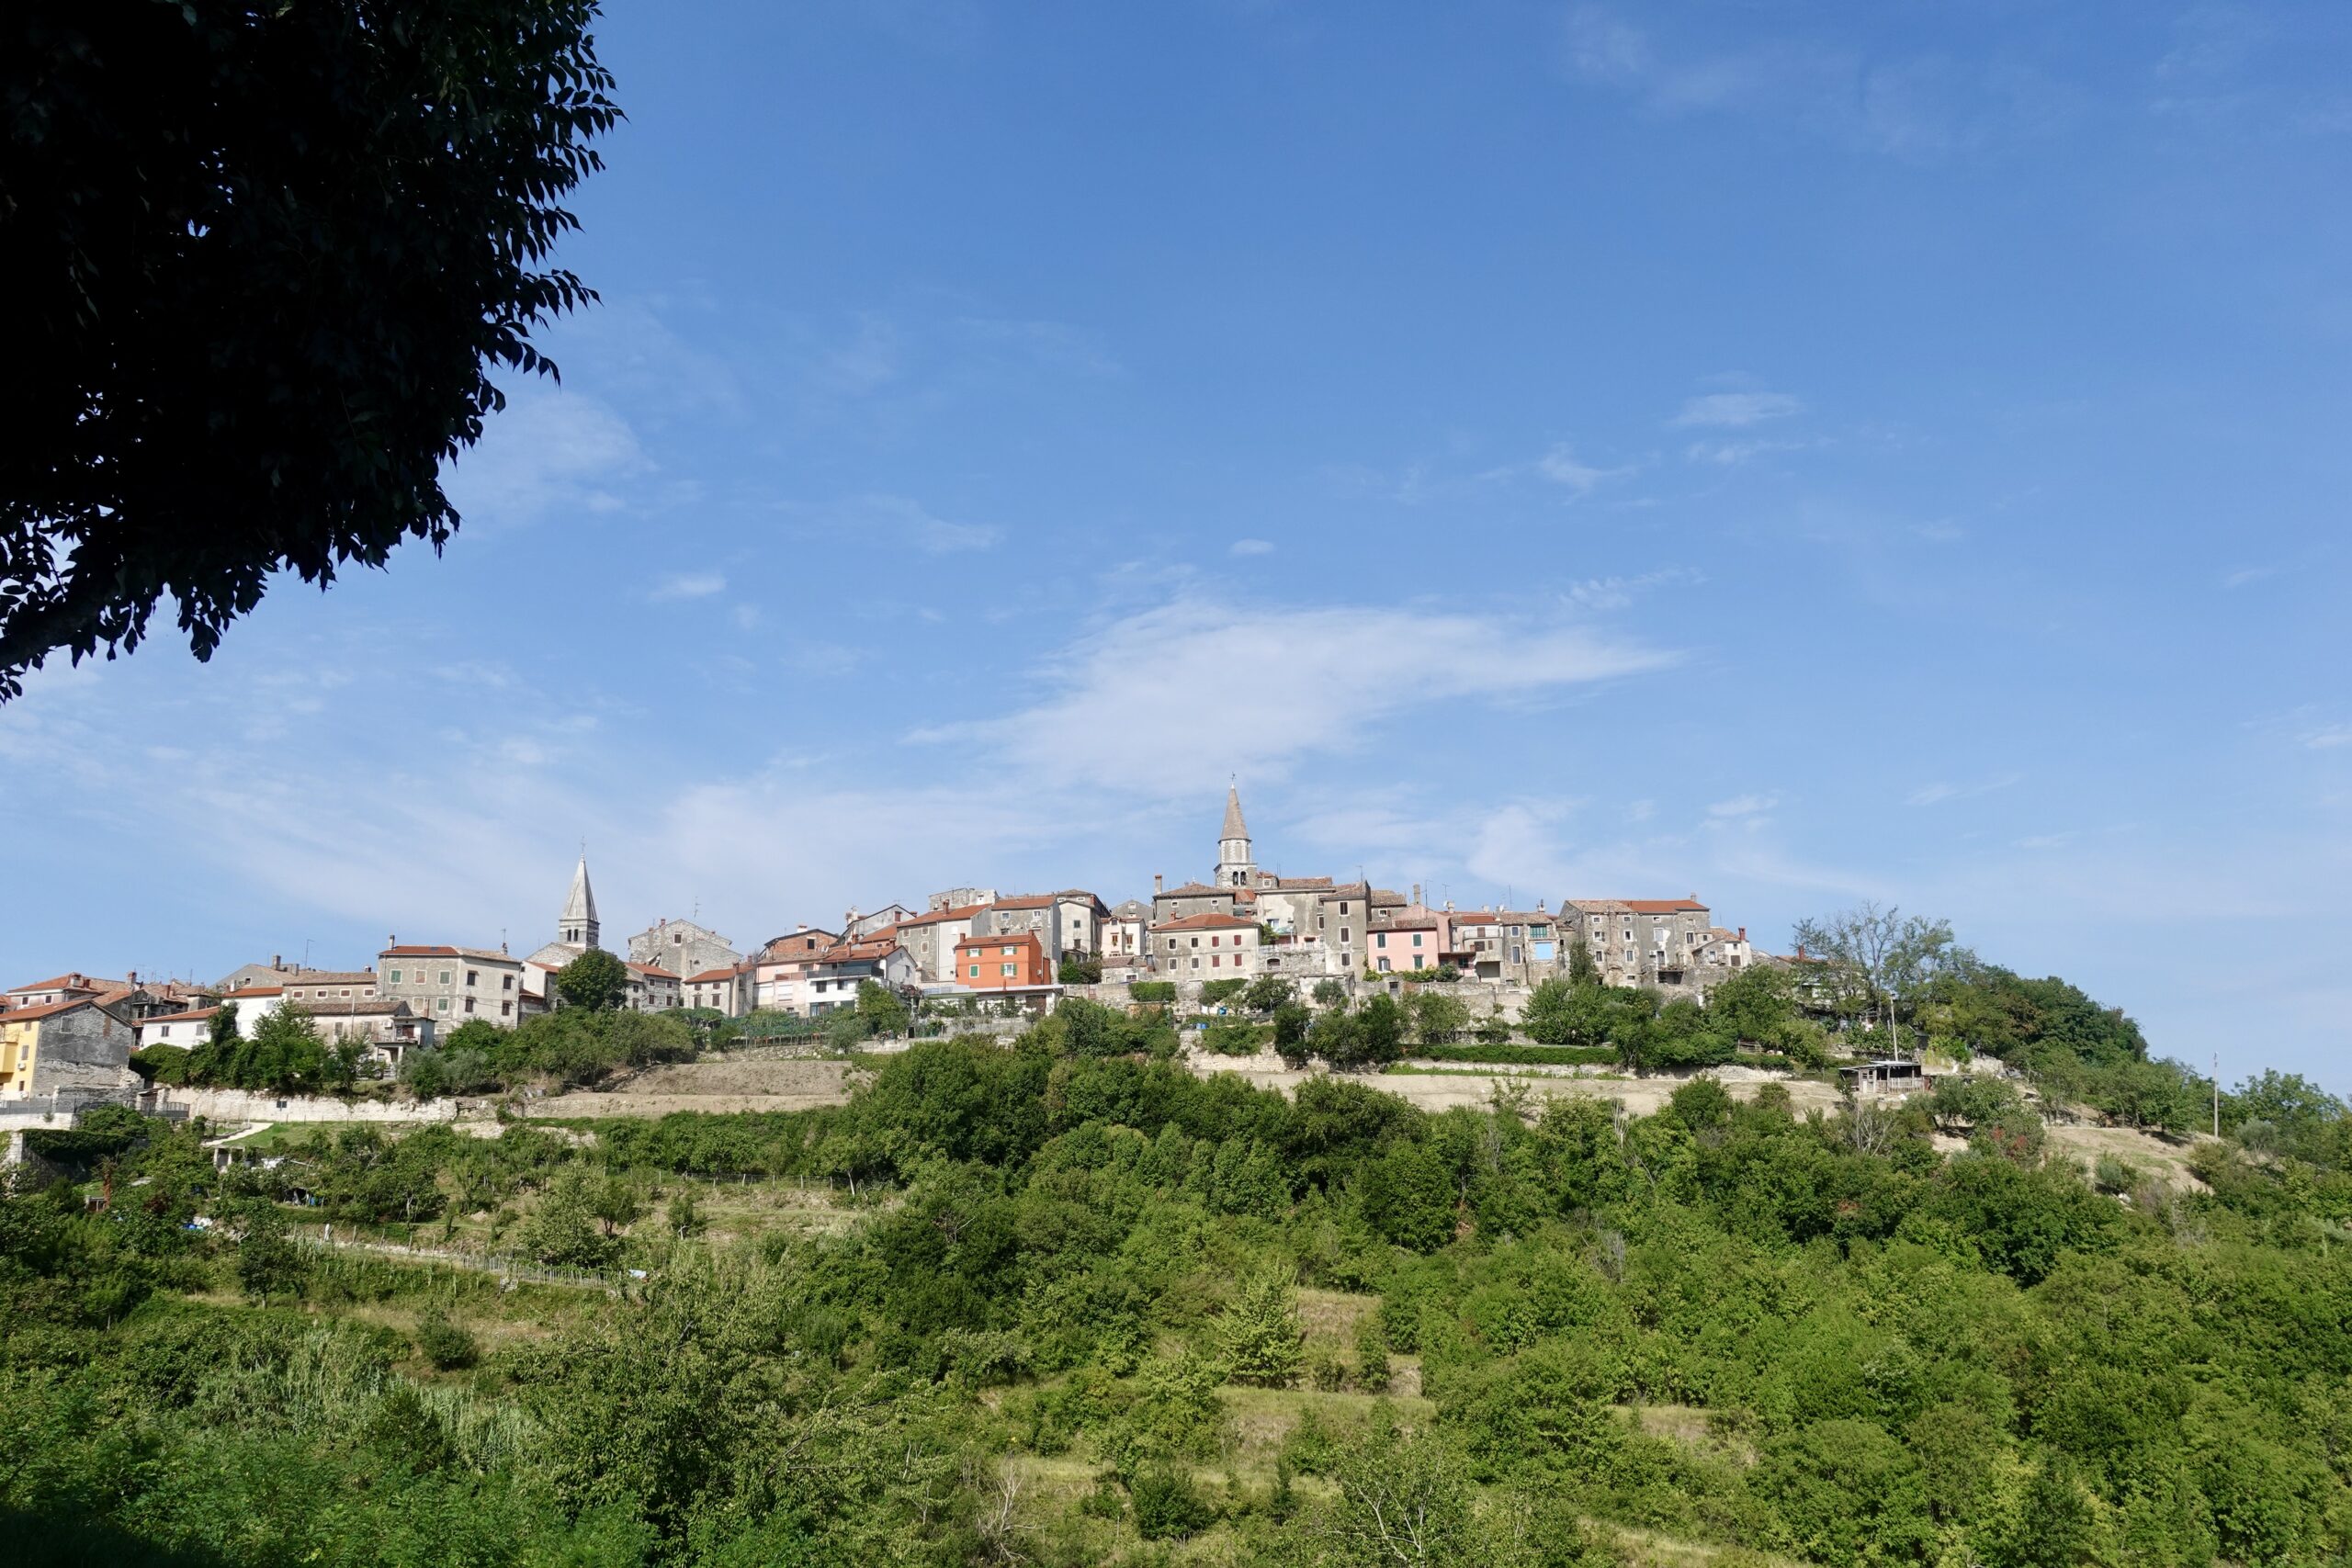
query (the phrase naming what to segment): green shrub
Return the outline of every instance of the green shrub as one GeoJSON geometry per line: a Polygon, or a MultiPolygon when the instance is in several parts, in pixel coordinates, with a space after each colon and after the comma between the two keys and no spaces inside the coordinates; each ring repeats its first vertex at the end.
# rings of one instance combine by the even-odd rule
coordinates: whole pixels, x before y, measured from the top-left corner
{"type": "Polygon", "coordinates": [[[1173,1468],[1155,1466],[1138,1472],[1130,1490],[1137,1531],[1147,1541],[1186,1538],[1207,1527],[1216,1518],[1216,1509],[1200,1495],[1187,1476],[1173,1468]]]}
{"type": "Polygon", "coordinates": [[[1248,988],[1249,983],[1246,979],[1228,978],[1204,982],[1201,991],[1201,999],[1204,1006],[1214,1006],[1239,996],[1248,988]]]}
{"type": "Polygon", "coordinates": [[[474,1365],[479,1356],[479,1347],[475,1337],[461,1325],[452,1323],[437,1306],[426,1313],[419,1322],[414,1336],[419,1351],[437,1369],[446,1371],[464,1369],[474,1365]]]}
{"type": "Polygon", "coordinates": [[[1169,981],[1137,981],[1132,983],[1129,988],[1130,997],[1135,1002],[1163,1005],[1172,1003],[1176,996],[1176,985],[1169,981]]]}

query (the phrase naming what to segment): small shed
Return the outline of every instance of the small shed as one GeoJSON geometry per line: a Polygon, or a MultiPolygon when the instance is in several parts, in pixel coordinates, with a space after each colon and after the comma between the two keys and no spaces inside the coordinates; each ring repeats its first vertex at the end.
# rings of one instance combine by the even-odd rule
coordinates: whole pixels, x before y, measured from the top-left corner
{"type": "Polygon", "coordinates": [[[1848,1094],[1861,1098],[1905,1096],[1929,1089],[1931,1079],[1918,1062],[1893,1059],[1880,1059],[1839,1069],[1840,1087],[1848,1094]]]}

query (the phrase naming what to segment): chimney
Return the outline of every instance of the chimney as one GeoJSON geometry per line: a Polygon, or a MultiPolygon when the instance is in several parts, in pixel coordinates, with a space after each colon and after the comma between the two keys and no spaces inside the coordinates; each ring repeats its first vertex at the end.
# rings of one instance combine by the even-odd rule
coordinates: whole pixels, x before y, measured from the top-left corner
{"type": "Polygon", "coordinates": [[[1154,874],[1154,891],[1156,897],[1163,891],[1164,884],[1164,878],[1162,874],[1154,874]]]}
{"type": "Polygon", "coordinates": [[[1415,882],[1412,886],[1412,904],[1416,907],[1421,906],[1422,895],[1422,887],[1420,884],[1415,882]]]}
{"type": "Polygon", "coordinates": [[[1545,913],[1545,899],[1539,897],[1536,903],[1535,911],[1538,915],[1545,913]]]}
{"type": "Polygon", "coordinates": [[[1801,942],[1797,944],[1795,956],[1801,960],[1806,958],[1805,946],[1801,942]]]}
{"type": "Polygon", "coordinates": [[[282,955],[273,953],[270,966],[273,971],[282,970],[282,955]]]}
{"type": "Polygon", "coordinates": [[[1737,928],[1737,935],[1739,940],[1743,942],[1747,940],[1746,927],[1737,928]]]}

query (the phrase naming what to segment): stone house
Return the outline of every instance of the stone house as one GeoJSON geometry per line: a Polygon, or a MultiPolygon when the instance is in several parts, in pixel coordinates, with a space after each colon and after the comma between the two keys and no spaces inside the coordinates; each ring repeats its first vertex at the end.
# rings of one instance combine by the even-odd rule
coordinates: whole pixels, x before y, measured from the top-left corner
{"type": "Polygon", "coordinates": [[[750,961],[735,965],[710,969],[685,976],[684,983],[685,1004],[689,1009],[715,1009],[727,1017],[739,1017],[748,1010],[747,995],[753,964],[750,961]]]}
{"type": "MultiPolygon", "coordinates": [[[[399,944],[396,940],[378,953],[379,998],[406,1002],[413,1015],[430,1021],[442,1034],[467,1021],[480,1018],[502,1028],[513,1028],[522,1018],[526,963],[501,950],[446,945],[399,944]]],[[[542,965],[542,971],[550,975],[557,966],[542,965]]]]}
{"type": "Polygon", "coordinates": [[[990,906],[975,905],[948,907],[902,919],[895,927],[894,937],[909,954],[922,981],[943,984],[954,982],[956,943],[975,931],[976,923],[990,906]]]}
{"type": "Polygon", "coordinates": [[[887,929],[894,927],[914,916],[915,912],[895,902],[871,912],[861,913],[854,908],[844,914],[843,940],[857,941],[876,937],[887,929]]]}
{"type": "Polygon", "coordinates": [[[664,970],[674,977],[737,964],[742,956],[725,937],[691,920],[663,919],[628,939],[627,958],[630,963],[664,970]]]}
{"type": "Polygon", "coordinates": [[[137,1080],[129,1068],[129,1056],[136,1043],[135,1028],[95,997],[85,993],[49,1002],[13,1006],[0,1015],[0,1100],[65,1094],[104,1095],[136,1086],[137,1080]]]}
{"type": "Polygon", "coordinates": [[[377,1000],[377,976],[373,970],[341,972],[297,970],[287,973],[275,983],[286,1001],[297,1003],[317,1013],[332,1004],[377,1000]]]}
{"type": "Polygon", "coordinates": [[[934,913],[942,910],[992,904],[997,900],[998,894],[996,889],[973,886],[963,886],[929,894],[926,901],[925,913],[934,913]]]}
{"type": "Polygon", "coordinates": [[[633,961],[624,961],[628,976],[625,1005],[631,1010],[642,1012],[659,1012],[677,1010],[684,1005],[682,979],[678,975],[658,965],[633,961]]]}
{"type": "Polygon", "coordinates": [[[1605,983],[1622,986],[1678,985],[1713,928],[1708,908],[1694,897],[1683,899],[1653,900],[1574,899],[1563,901],[1562,919],[1566,941],[1582,936],[1605,983]]]}
{"type": "Polygon", "coordinates": [[[1208,912],[1155,924],[1148,934],[1155,969],[1170,977],[1210,979],[1241,977],[1256,970],[1261,934],[1256,921],[1228,914],[1208,912]]]}

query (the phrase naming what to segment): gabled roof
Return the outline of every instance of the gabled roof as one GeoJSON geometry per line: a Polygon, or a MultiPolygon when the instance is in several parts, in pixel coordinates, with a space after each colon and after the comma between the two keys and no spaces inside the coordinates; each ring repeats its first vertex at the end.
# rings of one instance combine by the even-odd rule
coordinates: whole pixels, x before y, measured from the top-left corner
{"type": "Polygon", "coordinates": [[[281,971],[283,984],[287,987],[375,984],[378,978],[375,971],[371,969],[353,972],[300,971],[288,973],[281,971]]]}
{"type": "Polygon", "coordinates": [[[896,940],[871,940],[842,943],[815,955],[814,962],[822,964],[874,962],[887,959],[891,954],[903,950],[896,940]]]}
{"type": "Polygon", "coordinates": [[[63,975],[10,988],[7,995],[55,989],[80,990],[93,992],[132,989],[130,981],[96,978],[76,972],[69,972],[63,975]]]}
{"type": "Polygon", "coordinates": [[[1035,933],[1025,931],[993,935],[972,934],[960,939],[956,945],[958,952],[967,947],[977,948],[996,945],[1026,945],[1042,949],[1042,942],[1035,933]]]}
{"type": "Polygon", "coordinates": [[[1155,894],[1155,899],[1174,897],[1231,897],[1245,889],[1193,882],[1155,894]]]}
{"type": "Polygon", "coordinates": [[[271,997],[282,997],[284,989],[281,986],[244,987],[222,993],[222,1000],[250,999],[271,997]]]}
{"type": "Polygon", "coordinates": [[[150,1023],[197,1021],[211,1017],[221,1010],[216,1006],[153,1015],[139,1021],[141,1027],[150,1023]]]}
{"type": "Polygon", "coordinates": [[[661,967],[631,961],[625,961],[626,967],[633,973],[648,978],[677,982],[679,976],[661,967]]]}
{"type": "Polygon", "coordinates": [[[1660,900],[1623,900],[1625,908],[1637,914],[1654,915],[1690,912],[1708,913],[1709,906],[1692,898],[1660,900]]]}
{"type": "Polygon", "coordinates": [[[733,980],[740,972],[738,967],[721,967],[706,970],[686,977],[686,984],[707,984],[733,980]]]}
{"type": "Polygon", "coordinates": [[[989,906],[982,904],[973,904],[933,911],[920,915],[910,915],[894,923],[898,929],[950,922],[959,919],[967,919],[986,910],[989,906]]]}
{"type": "Polygon", "coordinates": [[[1028,909],[1050,908],[1059,901],[1060,895],[1023,896],[1010,898],[1000,897],[989,908],[997,909],[1028,909]]]}
{"type": "Polygon", "coordinates": [[[11,1009],[0,1013],[0,1024],[46,1018],[84,1007],[96,1007],[96,997],[85,995],[48,1003],[11,1009]]]}

